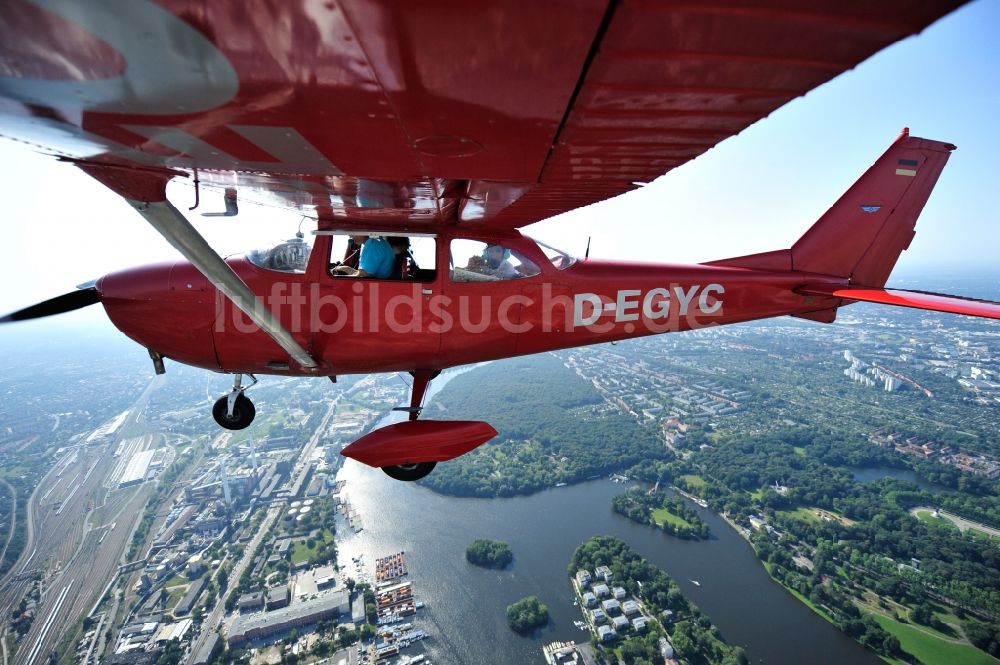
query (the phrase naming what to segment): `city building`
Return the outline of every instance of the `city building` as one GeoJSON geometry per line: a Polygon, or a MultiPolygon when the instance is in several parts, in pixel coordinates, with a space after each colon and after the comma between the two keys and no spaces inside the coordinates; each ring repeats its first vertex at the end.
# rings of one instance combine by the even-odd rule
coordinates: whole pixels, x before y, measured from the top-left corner
{"type": "Polygon", "coordinates": [[[174,616],[182,616],[189,614],[199,596],[207,583],[207,575],[192,582],[186,594],[173,610],[174,616]]]}
{"type": "Polygon", "coordinates": [[[278,610],[248,615],[240,615],[232,623],[227,641],[229,647],[240,646],[255,639],[284,633],[292,629],[312,624],[323,619],[346,617],[350,618],[350,601],[346,591],[337,591],[324,594],[316,598],[293,604],[278,610]]]}
{"type": "Polygon", "coordinates": [[[290,602],[290,592],[288,584],[284,584],[272,588],[267,591],[266,598],[266,606],[267,610],[281,609],[288,606],[290,602]]]}
{"type": "Polygon", "coordinates": [[[242,612],[251,612],[263,609],[264,605],[264,597],[262,592],[257,591],[255,592],[246,593],[240,596],[237,602],[238,609],[242,612]]]}

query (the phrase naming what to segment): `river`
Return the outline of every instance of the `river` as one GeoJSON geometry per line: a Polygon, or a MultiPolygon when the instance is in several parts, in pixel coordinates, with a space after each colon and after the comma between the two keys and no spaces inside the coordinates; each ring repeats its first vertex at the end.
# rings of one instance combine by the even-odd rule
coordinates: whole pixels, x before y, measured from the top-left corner
{"type": "Polygon", "coordinates": [[[337,477],[347,482],[346,493],[361,515],[364,531],[354,535],[342,520],[338,522],[339,562],[350,572],[352,558],[362,554],[370,567],[375,557],[405,550],[415,597],[427,604],[413,619],[432,636],[423,645],[435,665],[460,664],[478,665],[543,663],[541,645],[556,640],[586,641],[590,637],[572,624],[582,616],[574,604],[566,568],[576,547],[591,536],[603,533],[620,538],[676,580],[685,594],[713,619],[729,643],[744,645],[753,663],[882,663],[877,658],[801,604],[769,578],[748,544],[713,511],[696,508],[713,533],[708,542],[682,541],[612,513],[610,499],[625,487],[604,479],[540,492],[530,496],[501,499],[454,498],[440,495],[417,485],[391,480],[380,471],[348,460],[337,477]],[[507,628],[504,608],[525,595],[535,595],[549,607],[551,623],[530,637],[520,637],[507,628]],[[515,562],[505,571],[483,570],[467,563],[463,554],[469,542],[478,537],[505,540],[512,548],[515,562]]]}

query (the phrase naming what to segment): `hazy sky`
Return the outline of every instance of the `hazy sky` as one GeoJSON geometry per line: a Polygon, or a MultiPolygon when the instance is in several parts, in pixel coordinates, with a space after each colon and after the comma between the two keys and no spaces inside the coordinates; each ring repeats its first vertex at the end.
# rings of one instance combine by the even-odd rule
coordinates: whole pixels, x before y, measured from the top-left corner
{"type": "MultiPolygon", "coordinates": [[[[787,247],[817,219],[887,147],[905,125],[914,135],[958,144],[918,224],[916,238],[898,265],[903,272],[953,266],[1000,269],[1000,128],[1000,0],[980,0],[955,12],[920,34],[892,47],[641,190],[537,224],[526,232],[579,255],[592,235],[592,257],[671,262],[694,262],[787,247]]],[[[176,257],[175,252],[117,197],[73,167],[33,153],[16,144],[0,140],[0,196],[3,200],[0,313],[60,294],[114,269],[176,257]]],[[[228,220],[191,218],[220,252],[226,255],[293,235],[301,217],[243,204],[238,218],[228,220]]],[[[193,203],[193,190],[186,184],[171,185],[171,200],[183,210],[193,203]]],[[[201,210],[222,208],[221,199],[204,196],[201,210]]]]}

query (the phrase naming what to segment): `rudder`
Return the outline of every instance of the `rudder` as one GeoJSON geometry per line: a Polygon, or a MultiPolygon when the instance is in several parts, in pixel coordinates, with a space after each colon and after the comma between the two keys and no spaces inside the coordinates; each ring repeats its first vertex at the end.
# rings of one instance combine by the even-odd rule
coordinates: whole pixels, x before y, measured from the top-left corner
{"type": "Polygon", "coordinates": [[[875,287],[884,286],[896,262],[915,234],[916,222],[955,145],[910,136],[905,128],[888,149],[791,248],[709,262],[705,265],[726,266],[763,270],[810,272],[847,278],[852,285],[875,287]]]}
{"type": "Polygon", "coordinates": [[[956,145],[909,136],[908,129],[904,130],[889,148],[790,249],[791,268],[795,270],[846,277],[851,284],[878,287],[884,286],[895,264],[914,236],[916,221],[956,145]]]}

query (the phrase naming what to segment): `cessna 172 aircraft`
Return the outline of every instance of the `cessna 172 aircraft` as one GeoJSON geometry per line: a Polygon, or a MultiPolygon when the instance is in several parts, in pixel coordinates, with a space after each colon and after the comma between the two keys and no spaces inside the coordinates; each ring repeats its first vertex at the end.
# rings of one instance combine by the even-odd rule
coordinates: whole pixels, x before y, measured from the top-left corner
{"type": "Polygon", "coordinates": [[[426,385],[443,369],[467,363],[784,315],[831,323],[841,306],[864,301],[1000,319],[1000,303],[883,288],[894,265],[915,234],[915,223],[955,145],[901,133],[829,210],[788,248],[694,265],[643,264],[576,259],[519,233],[529,223],[628,191],[684,163],[888,45],[923,28],[962,3],[953,1],[786,3],[615,1],[536,3],[488,0],[470,9],[445,2],[292,2],[262,7],[232,1],[174,0],[20,0],[6,10],[0,81],[0,132],[74,164],[122,197],[187,260],[112,273],[79,290],[6,316],[3,322],[36,318],[100,302],[117,328],[148,349],[158,373],[167,359],[234,375],[233,389],[212,411],[222,427],[242,429],[255,417],[242,376],[264,374],[330,377],[354,373],[409,371],[414,377],[408,422],[373,430],[342,452],[402,480],[414,480],[497,435],[487,423],[419,420],[426,385]],[[166,196],[166,183],[175,177],[226,191],[226,215],[238,215],[240,196],[265,194],[316,221],[313,234],[223,261],[166,196]]]}

